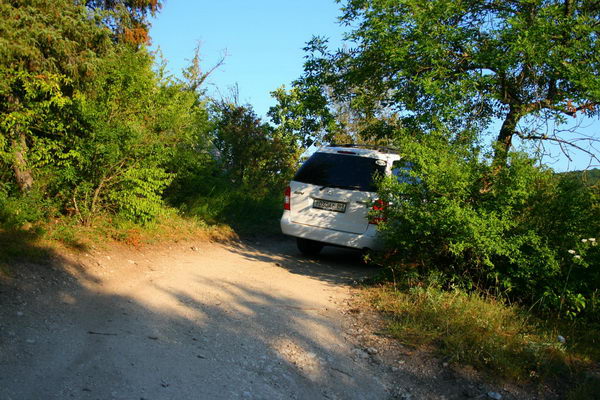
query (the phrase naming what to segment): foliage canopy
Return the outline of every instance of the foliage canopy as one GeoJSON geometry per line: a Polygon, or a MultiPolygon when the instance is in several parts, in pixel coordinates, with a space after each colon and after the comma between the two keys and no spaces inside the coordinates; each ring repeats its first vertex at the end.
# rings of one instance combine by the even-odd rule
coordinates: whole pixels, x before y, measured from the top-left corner
{"type": "Polygon", "coordinates": [[[307,46],[308,53],[304,76],[295,84],[306,93],[319,88],[325,103],[348,102],[358,117],[368,121],[375,116],[380,121],[388,122],[390,114],[399,117],[398,121],[384,124],[364,133],[386,137],[396,128],[418,133],[444,128],[456,136],[468,131],[482,132],[499,119],[502,123],[495,136],[498,143],[496,161],[502,166],[516,134],[526,139],[544,139],[575,144],[571,139],[533,130],[525,123],[539,117],[561,123],[566,117],[581,114],[597,116],[600,99],[600,54],[598,38],[600,31],[600,4],[590,0],[517,0],[513,1],[447,0],[422,1],[414,0],[349,0],[344,3],[341,23],[351,28],[346,37],[348,47],[331,52],[322,38],[314,38],[307,46]]]}

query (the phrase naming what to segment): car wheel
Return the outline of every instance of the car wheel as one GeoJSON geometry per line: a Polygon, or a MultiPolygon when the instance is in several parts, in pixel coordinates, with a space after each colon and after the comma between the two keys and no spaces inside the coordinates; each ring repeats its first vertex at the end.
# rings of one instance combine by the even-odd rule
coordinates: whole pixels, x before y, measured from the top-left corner
{"type": "Polygon", "coordinates": [[[315,256],[319,254],[323,247],[323,244],[319,242],[307,239],[297,238],[297,246],[300,252],[305,255],[310,256],[315,256]]]}

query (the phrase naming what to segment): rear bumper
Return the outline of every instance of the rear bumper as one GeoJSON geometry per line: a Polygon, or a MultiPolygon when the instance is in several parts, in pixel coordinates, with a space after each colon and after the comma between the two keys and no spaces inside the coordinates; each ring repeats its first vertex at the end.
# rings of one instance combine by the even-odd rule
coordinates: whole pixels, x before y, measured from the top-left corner
{"type": "Polygon", "coordinates": [[[369,224],[366,232],[362,234],[358,234],[343,232],[325,228],[295,223],[290,220],[290,212],[285,210],[280,222],[282,232],[287,235],[295,237],[305,238],[328,244],[359,249],[369,249],[376,250],[381,249],[381,243],[378,239],[376,226],[369,224]]]}

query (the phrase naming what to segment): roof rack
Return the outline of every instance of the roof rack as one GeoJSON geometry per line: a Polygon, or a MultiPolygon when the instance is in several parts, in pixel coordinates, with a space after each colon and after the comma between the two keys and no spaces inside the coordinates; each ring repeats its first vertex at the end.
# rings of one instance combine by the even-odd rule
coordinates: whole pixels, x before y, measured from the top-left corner
{"type": "Polygon", "coordinates": [[[327,147],[337,147],[360,148],[368,149],[385,152],[393,154],[399,154],[399,150],[395,148],[386,146],[373,145],[365,144],[353,144],[350,143],[346,144],[331,144],[327,147]]]}

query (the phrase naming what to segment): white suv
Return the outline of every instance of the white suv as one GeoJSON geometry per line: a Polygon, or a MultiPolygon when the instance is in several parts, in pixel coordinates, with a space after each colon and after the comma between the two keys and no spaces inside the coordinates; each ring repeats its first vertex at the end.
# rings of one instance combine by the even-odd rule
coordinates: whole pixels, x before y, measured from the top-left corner
{"type": "Polygon", "coordinates": [[[321,148],[305,161],[286,189],[284,211],[281,221],[281,229],[284,234],[296,237],[299,250],[306,255],[317,255],[325,244],[361,249],[377,249],[379,245],[377,238],[376,221],[369,221],[368,215],[373,206],[377,204],[375,177],[392,174],[395,162],[400,160],[400,156],[394,150],[375,146],[344,145],[321,148]]]}

